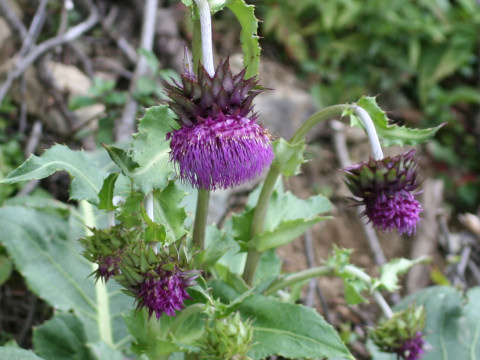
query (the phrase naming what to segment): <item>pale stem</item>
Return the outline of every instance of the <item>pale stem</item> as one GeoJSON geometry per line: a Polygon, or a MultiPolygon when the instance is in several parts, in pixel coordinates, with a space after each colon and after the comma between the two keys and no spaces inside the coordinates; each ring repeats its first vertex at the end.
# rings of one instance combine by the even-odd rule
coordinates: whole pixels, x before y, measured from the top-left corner
{"type": "Polygon", "coordinates": [[[210,8],[207,0],[195,0],[196,5],[197,4],[199,12],[201,29],[201,36],[203,65],[208,74],[213,77],[215,73],[214,67],[213,56],[212,31],[211,20],[210,8]]]}
{"type": "Polygon", "coordinates": [[[380,160],[384,157],[383,153],[375,127],[371,118],[369,114],[361,107],[357,105],[353,105],[352,107],[354,110],[355,115],[359,118],[363,125],[369,139],[370,144],[374,159],[376,160],[380,160]]]}
{"type": "MultiPolygon", "coordinates": [[[[114,345],[111,325],[111,321],[109,305],[109,295],[105,283],[101,281],[97,281],[95,284],[95,289],[97,308],[97,315],[98,317],[97,322],[100,339],[101,340],[112,347],[114,345]]],[[[85,201],[81,201],[79,205],[83,216],[83,220],[86,227],[85,233],[87,236],[91,235],[89,228],[95,227],[96,223],[93,206],[89,203],[85,201]]],[[[98,265],[92,263],[93,270],[97,269],[98,265]]]]}
{"type": "Polygon", "coordinates": [[[110,210],[107,214],[107,221],[108,227],[114,227],[115,225],[115,210],[111,211],[110,210]]]}
{"type": "Polygon", "coordinates": [[[145,210],[147,214],[147,215],[150,219],[150,220],[154,221],[154,199],[153,192],[151,192],[146,196],[145,201],[145,210]]]}

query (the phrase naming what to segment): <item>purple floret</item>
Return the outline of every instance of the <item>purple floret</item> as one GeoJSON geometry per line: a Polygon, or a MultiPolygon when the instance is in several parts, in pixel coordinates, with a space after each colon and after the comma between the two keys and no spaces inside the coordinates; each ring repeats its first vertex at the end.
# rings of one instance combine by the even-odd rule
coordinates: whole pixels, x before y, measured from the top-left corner
{"type": "Polygon", "coordinates": [[[226,116],[220,113],[215,119],[209,117],[200,121],[192,127],[183,127],[168,134],[168,138],[171,139],[171,151],[170,156],[171,160],[177,163],[179,167],[181,179],[190,183],[195,187],[210,190],[224,189],[239,185],[260,175],[264,169],[270,165],[274,156],[268,132],[253,119],[240,116],[226,116]]]}
{"type": "Polygon", "coordinates": [[[425,342],[423,336],[421,332],[417,332],[415,336],[405,341],[401,348],[397,352],[398,355],[403,357],[406,360],[420,360],[425,352],[424,348],[425,342]]]}
{"type": "Polygon", "coordinates": [[[184,301],[191,298],[185,288],[196,284],[195,280],[196,276],[194,276],[190,273],[177,270],[171,271],[167,271],[160,269],[157,271],[158,276],[147,275],[144,281],[139,286],[139,291],[137,295],[138,304],[138,308],[142,307],[146,307],[151,317],[154,312],[158,320],[163,313],[169,316],[176,316],[175,310],[181,310],[184,306],[184,301]]]}

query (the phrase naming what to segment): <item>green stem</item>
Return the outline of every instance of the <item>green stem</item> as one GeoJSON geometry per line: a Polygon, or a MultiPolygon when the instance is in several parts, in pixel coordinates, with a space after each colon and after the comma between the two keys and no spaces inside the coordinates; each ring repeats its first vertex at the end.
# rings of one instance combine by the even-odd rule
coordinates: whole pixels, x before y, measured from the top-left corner
{"type": "MultiPolygon", "coordinates": [[[[100,340],[113,347],[114,345],[111,325],[111,321],[109,305],[109,295],[105,283],[101,281],[96,281],[95,288],[96,297],[98,322],[97,322],[100,340]]],[[[85,201],[81,201],[80,206],[86,228],[86,236],[91,235],[89,228],[97,226],[93,210],[93,206],[89,203],[85,201]]],[[[93,270],[96,270],[97,265],[93,263],[93,270]]]]}
{"type": "MultiPolygon", "coordinates": [[[[258,234],[262,232],[269,202],[274,189],[274,187],[280,172],[273,164],[265,179],[253,216],[251,228],[251,240],[258,234]]],[[[244,280],[247,284],[252,285],[255,272],[262,254],[255,250],[255,248],[251,247],[248,252],[247,259],[243,275],[244,280]]]]}
{"type": "Polygon", "coordinates": [[[307,280],[320,276],[330,275],[334,273],[333,269],[327,266],[321,266],[317,267],[311,268],[287,276],[272,283],[264,292],[266,296],[273,294],[278,291],[291,285],[297,283],[307,280]]]}
{"type": "Polygon", "coordinates": [[[292,145],[302,140],[308,133],[311,129],[321,122],[330,119],[334,117],[341,116],[344,111],[350,106],[346,104],[340,104],[327,107],[317,112],[308,118],[300,127],[295,133],[289,141],[292,145]]]}
{"type": "Polygon", "coordinates": [[[208,212],[210,193],[208,190],[202,189],[198,189],[197,203],[196,208],[196,212],[193,231],[193,242],[200,250],[204,250],[205,246],[205,239],[206,225],[208,212]]]}

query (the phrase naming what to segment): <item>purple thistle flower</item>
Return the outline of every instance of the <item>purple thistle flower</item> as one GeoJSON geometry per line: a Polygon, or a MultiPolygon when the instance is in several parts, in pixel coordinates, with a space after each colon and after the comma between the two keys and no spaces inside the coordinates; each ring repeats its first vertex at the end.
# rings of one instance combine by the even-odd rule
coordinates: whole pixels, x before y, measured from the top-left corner
{"type": "Polygon", "coordinates": [[[420,360],[425,352],[424,347],[425,343],[422,332],[418,331],[413,338],[406,340],[400,348],[395,352],[400,356],[404,358],[402,359],[409,360],[420,360]]]}
{"type": "Polygon", "coordinates": [[[195,187],[210,190],[223,189],[239,185],[260,175],[265,168],[269,166],[274,157],[268,131],[256,122],[258,115],[252,114],[254,97],[259,94],[261,90],[253,90],[258,84],[256,77],[244,81],[245,69],[234,77],[229,68],[229,59],[219,63],[213,78],[202,67],[197,78],[188,70],[182,77],[182,84],[175,83],[167,85],[171,108],[177,115],[177,121],[181,127],[168,133],[166,138],[171,140],[170,160],[178,164],[181,179],[190,183],[195,187]]]}
{"type": "Polygon", "coordinates": [[[414,198],[419,193],[412,193],[419,185],[416,178],[417,164],[414,158],[415,150],[392,157],[386,157],[380,160],[370,158],[368,162],[364,162],[344,169],[346,183],[353,195],[360,198],[359,205],[365,205],[365,210],[362,215],[366,216],[374,226],[384,231],[396,228],[399,233],[411,235],[415,233],[417,224],[420,219],[419,215],[423,210],[419,202],[414,198]]]}
{"type": "Polygon", "coordinates": [[[169,316],[175,316],[175,310],[181,310],[184,306],[184,301],[191,298],[186,291],[187,287],[192,286],[196,284],[195,280],[196,276],[191,272],[186,272],[176,269],[172,271],[163,270],[160,266],[153,275],[150,273],[146,275],[144,281],[138,285],[138,291],[136,295],[138,303],[137,308],[146,307],[151,317],[154,312],[158,320],[163,313],[169,316]]]}

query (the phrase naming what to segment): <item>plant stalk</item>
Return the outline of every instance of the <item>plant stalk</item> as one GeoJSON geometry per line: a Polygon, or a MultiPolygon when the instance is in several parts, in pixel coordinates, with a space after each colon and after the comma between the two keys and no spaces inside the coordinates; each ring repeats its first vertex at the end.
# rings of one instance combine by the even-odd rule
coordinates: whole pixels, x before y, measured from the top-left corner
{"type": "MultiPolygon", "coordinates": [[[[97,308],[97,315],[98,317],[97,322],[100,340],[111,346],[114,346],[109,305],[109,295],[105,283],[101,281],[97,281],[95,284],[95,289],[97,308]]],[[[93,210],[93,206],[89,203],[85,201],[80,201],[80,207],[86,229],[85,232],[87,236],[91,235],[89,228],[97,226],[93,210]]],[[[94,271],[98,265],[92,264],[94,271]]]]}
{"type": "Polygon", "coordinates": [[[196,211],[193,230],[193,242],[200,250],[204,250],[205,246],[205,236],[207,219],[209,203],[210,193],[208,190],[202,189],[198,189],[197,203],[196,207],[196,211]]]}
{"type": "MultiPolygon", "coordinates": [[[[274,187],[280,172],[274,165],[272,165],[265,179],[253,216],[251,228],[251,240],[258,234],[262,232],[268,207],[269,202],[274,189],[274,187]]],[[[252,285],[256,269],[262,254],[252,247],[248,251],[247,259],[244,270],[243,278],[248,285],[252,285]]]]}

